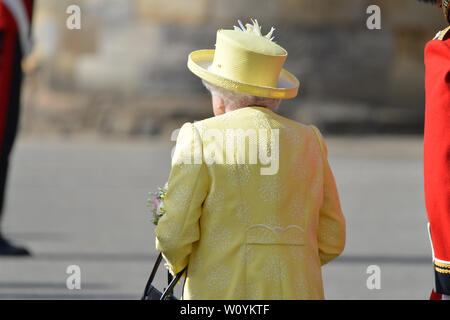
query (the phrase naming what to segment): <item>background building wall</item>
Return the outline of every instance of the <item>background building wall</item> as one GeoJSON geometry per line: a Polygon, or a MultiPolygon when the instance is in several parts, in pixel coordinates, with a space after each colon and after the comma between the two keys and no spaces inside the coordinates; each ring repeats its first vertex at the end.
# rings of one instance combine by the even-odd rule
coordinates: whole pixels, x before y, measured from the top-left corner
{"type": "Polygon", "coordinates": [[[423,55],[424,45],[446,24],[439,9],[411,0],[338,0],[165,0],[39,0],[35,8],[34,32],[36,40],[36,50],[24,93],[25,109],[22,133],[30,135],[42,134],[128,136],[149,136],[170,131],[185,121],[198,120],[212,115],[208,95],[198,79],[189,72],[186,66],[187,56],[193,50],[214,47],[217,28],[233,28],[239,18],[245,23],[256,17],[266,32],[275,25],[275,41],[287,49],[289,53],[285,67],[301,80],[300,97],[283,102],[280,110],[282,114],[306,123],[314,123],[327,131],[349,133],[422,132],[424,100],[423,80],[424,76],[423,55]],[[69,30],[66,26],[66,7],[76,3],[81,9],[81,30],[69,30]],[[371,3],[381,7],[381,30],[368,30],[366,9],[371,3]]]}

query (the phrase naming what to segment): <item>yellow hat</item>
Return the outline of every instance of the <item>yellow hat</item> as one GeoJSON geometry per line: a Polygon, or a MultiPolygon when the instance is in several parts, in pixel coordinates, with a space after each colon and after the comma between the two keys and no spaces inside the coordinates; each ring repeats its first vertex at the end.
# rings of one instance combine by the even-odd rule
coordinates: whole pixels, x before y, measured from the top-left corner
{"type": "Polygon", "coordinates": [[[196,75],[207,82],[226,89],[251,95],[279,99],[287,99],[295,97],[298,92],[299,82],[295,76],[282,68],[287,56],[287,51],[272,40],[271,36],[274,28],[264,37],[261,33],[261,29],[256,20],[252,20],[254,25],[247,24],[245,28],[239,20],[240,28],[236,27],[232,30],[217,30],[216,50],[198,50],[191,53],[188,59],[188,68],[196,75]]]}

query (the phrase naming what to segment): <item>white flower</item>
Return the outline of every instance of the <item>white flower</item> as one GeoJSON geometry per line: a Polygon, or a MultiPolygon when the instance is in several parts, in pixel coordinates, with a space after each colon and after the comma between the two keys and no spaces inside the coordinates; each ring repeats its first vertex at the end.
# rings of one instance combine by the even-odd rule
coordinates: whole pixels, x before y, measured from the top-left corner
{"type": "MultiPolygon", "coordinates": [[[[263,36],[261,30],[261,27],[256,19],[251,19],[251,20],[253,24],[247,23],[244,28],[244,26],[240,20],[238,20],[239,27],[235,26],[234,25],[234,30],[239,31],[245,32],[252,33],[258,36],[263,36]]],[[[267,33],[264,37],[270,40],[271,41],[275,38],[271,36],[276,29],[272,26],[271,29],[268,34],[267,33]]]]}
{"type": "Polygon", "coordinates": [[[161,201],[158,206],[157,210],[157,214],[160,216],[162,216],[164,213],[165,208],[164,203],[165,202],[161,201]]]}

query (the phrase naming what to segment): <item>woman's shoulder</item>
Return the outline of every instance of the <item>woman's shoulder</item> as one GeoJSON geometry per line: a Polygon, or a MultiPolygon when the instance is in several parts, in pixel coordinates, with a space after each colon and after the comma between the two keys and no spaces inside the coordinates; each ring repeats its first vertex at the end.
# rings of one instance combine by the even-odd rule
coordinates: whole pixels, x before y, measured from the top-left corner
{"type": "Polygon", "coordinates": [[[289,129],[293,129],[297,130],[303,134],[303,136],[307,135],[308,136],[314,136],[315,132],[316,131],[320,131],[313,125],[309,124],[305,124],[299,121],[294,120],[283,116],[278,114],[277,113],[278,119],[278,121],[283,122],[283,126],[282,127],[289,129]]]}

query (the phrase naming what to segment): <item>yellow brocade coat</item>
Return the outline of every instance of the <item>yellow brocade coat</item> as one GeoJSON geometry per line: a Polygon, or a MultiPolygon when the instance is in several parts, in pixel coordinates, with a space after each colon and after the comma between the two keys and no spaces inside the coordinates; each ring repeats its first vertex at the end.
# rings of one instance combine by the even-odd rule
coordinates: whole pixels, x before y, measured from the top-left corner
{"type": "Polygon", "coordinates": [[[183,299],[324,299],[321,271],[321,266],[336,258],[343,250],[345,243],[345,223],[334,178],[327,160],[327,150],[320,132],[314,126],[306,126],[278,115],[268,109],[260,107],[246,107],[223,115],[183,125],[178,136],[164,205],[167,210],[155,229],[157,249],[162,252],[170,271],[176,274],[188,265],[187,279],[183,294],[183,299]],[[247,136],[247,143],[240,150],[236,131],[240,138],[247,136]],[[258,147],[258,162],[254,158],[254,147],[258,147]],[[272,156],[272,164],[268,164],[267,156],[272,156]],[[231,139],[235,145],[223,142],[231,139]]]}

